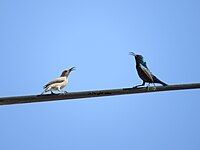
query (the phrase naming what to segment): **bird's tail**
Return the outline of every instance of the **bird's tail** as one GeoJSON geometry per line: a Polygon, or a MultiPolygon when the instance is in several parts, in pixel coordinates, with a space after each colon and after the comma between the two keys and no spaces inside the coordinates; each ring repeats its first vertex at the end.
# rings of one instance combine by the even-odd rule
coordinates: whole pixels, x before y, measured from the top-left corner
{"type": "Polygon", "coordinates": [[[169,85],[160,80],[155,76],[153,76],[153,79],[154,83],[158,83],[164,85],[162,86],[166,86],[169,85]]]}

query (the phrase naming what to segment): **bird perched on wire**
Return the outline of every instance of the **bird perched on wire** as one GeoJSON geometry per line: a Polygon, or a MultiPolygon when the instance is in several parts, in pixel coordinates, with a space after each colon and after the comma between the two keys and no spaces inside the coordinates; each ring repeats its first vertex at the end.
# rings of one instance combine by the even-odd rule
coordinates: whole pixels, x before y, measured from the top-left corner
{"type": "Polygon", "coordinates": [[[134,56],[135,57],[136,65],[136,69],[139,76],[143,81],[144,82],[140,85],[135,86],[135,87],[144,86],[146,82],[149,83],[147,87],[149,87],[150,84],[153,83],[155,88],[155,83],[158,83],[164,85],[162,86],[167,86],[167,84],[158,79],[156,76],[151,73],[147,66],[146,62],[144,60],[142,55],[138,55],[132,52],[129,53],[129,54],[134,56]]]}
{"type": "MultiPolygon", "coordinates": [[[[62,92],[61,89],[62,89],[67,85],[68,81],[68,77],[71,72],[71,71],[75,70],[75,67],[72,67],[72,68],[65,70],[61,73],[60,77],[57,78],[51,81],[45,85],[44,85],[43,89],[44,87],[44,91],[41,93],[43,94],[49,91],[51,91],[51,94],[56,94],[54,93],[53,92],[53,91],[57,91],[56,90],[60,92],[62,92]]],[[[64,93],[67,93],[65,90],[64,93]]]]}

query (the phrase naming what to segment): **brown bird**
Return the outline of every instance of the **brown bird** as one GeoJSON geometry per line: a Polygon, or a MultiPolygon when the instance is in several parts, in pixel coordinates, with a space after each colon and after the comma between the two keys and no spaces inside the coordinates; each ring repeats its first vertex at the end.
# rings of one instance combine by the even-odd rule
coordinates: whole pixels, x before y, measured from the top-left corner
{"type": "MultiPolygon", "coordinates": [[[[43,89],[44,87],[44,91],[41,93],[43,94],[49,91],[51,91],[51,94],[56,94],[52,92],[55,91],[63,92],[61,90],[62,89],[67,85],[68,81],[68,77],[71,72],[71,71],[75,70],[75,67],[73,67],[67,70],[64,70],[60,76],[60,77],[57,78],[51,81],[45,85],[44,85],[43,89]]],[[[67,93],[65,90],[64,92],[67,93]]]]}

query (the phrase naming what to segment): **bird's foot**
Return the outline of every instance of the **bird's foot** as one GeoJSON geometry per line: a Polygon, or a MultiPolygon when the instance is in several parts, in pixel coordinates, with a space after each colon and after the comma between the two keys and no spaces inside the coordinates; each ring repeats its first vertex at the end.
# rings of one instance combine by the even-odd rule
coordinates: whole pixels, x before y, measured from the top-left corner
{"type": "Polygon", "coordinates": [[[146,86],[147,91],[149,91],[150,87],[148,86],[146,86]]]}
{"type": "Polygon", "coordinates": [[[67,94],[69,92],[65,91],[64,90],[64,94],[67,94]]]}
{"type": "Polygon", "coordinates": [[[156,88],[155,86],[151,87],[151,86],[148,86],[146,87],[147,91],[151,90],[152,87],[152,91],[153,89],[155,92],[156,88]]]}

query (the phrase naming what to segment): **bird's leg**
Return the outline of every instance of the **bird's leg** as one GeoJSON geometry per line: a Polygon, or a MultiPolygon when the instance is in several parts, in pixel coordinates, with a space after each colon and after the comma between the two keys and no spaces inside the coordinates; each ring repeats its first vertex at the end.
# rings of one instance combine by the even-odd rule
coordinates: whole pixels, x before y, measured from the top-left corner
{"type": "Polygon", "coordinates": [[[156,89],[155,83],[153,83],[154,87],[153,86],[153,90],[157,90],[156,89]]]}
{"type": "Polygon", "coordinates": [[[51,94],[54,95],[55,94],[51,89],[51,94]]]}
{"type": "Polygon", "coordinates": [[[137,88],[141,86],[144,86],[145,84],[144,80],[143,83],[139,85],[134,86],[133,88],[137,88]]]}
{"type": "Polygon", "coordinates": [[[58,94],[63,94],[65,92],[61,90],[59,86],[57,89],[60,93],[58,94]]]}
{"type": "Polygon", "coordinates": [[[41,94],[42,96],[45,92],[45,89],[41,94]]]}
{"type": "Polygon", "coordinates": [[[147,87],[146,87],[149,92],[150,87],[150,83],[148,83],[147,87]]]}
{"type": "MultiPolygon", "coordinates": [[[[152,83],[148,83],[147,87],[146,87],[149,92],[150,89],[150,84],[152,83]]],[[[156,88],[155,83],[152,84],[155,86],[151,87],[154,89],[152,90],[156,90],[156,88]]]]}
{"type": "Polygon", "coordinates": [[[59,86],[58,91],[64,94],[69,93],[66,91],[64,91],[60,89],[60,88],[59,86]]]}
{"type": "Polygon", "coordinates": [[[57,89],[59,92],[62,92],[59,86],[57,89]]]}

